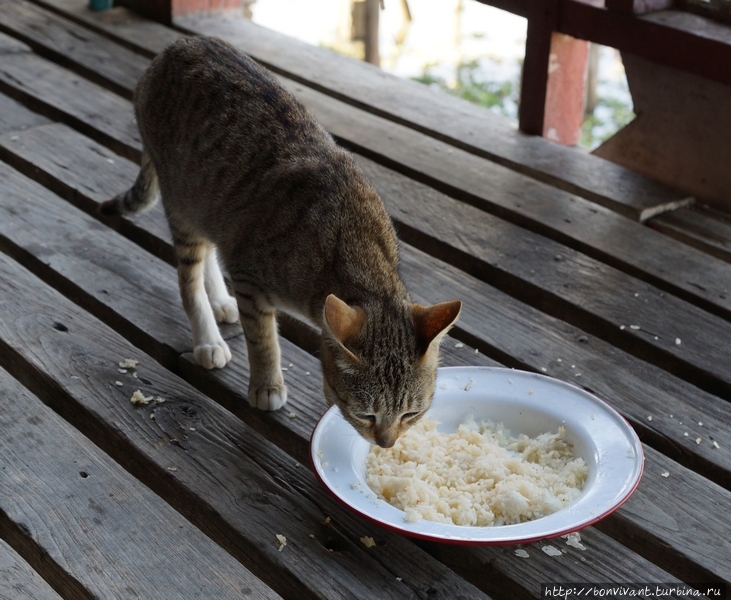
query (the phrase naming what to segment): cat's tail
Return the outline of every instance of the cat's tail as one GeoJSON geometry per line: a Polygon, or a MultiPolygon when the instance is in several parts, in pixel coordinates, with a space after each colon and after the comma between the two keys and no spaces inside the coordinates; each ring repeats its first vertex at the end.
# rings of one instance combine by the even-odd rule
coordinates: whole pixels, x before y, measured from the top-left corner
{"type": "Polygon", "coordinates": [[[154,165],[147,152],[143,151],[140,171],[134,184],[129,190],[118,195],[114,198],[104,202],[100,206],[101,213],[107,215],[120,215],[140,212],[154,205],[160,197],[158,178],[154,165]]]}

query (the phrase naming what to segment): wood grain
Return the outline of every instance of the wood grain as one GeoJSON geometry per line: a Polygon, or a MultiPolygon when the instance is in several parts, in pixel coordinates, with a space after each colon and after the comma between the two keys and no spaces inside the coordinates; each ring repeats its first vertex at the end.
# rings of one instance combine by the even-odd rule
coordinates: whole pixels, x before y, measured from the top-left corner
{"type": "MultiPolygon", "coordinates": [[[[18,554],[0,538],[0,600],[61,600],[61,598],[22,557],[18,554]]],[[[2,382],[0,377],[0,386],[2,382]]]]}
{"type": "Polygon", "coordinates": [[[49,120],[37,113],[31,111],[18,102],[1,93],[0,96],[0,134],[21,130],[21,131],[41,124],[49,123],[49,120]]]}
{"type": "Polygon", "coordinates": [[[148,63],[146,59],[134,52],[118,45],[84,27],[24,0],[0,0],[0,10],[4,16],[0,23],[0,30],[27,44],[37,53],[63,66],[73,65],[77,71],[89,80],[104,86],[118,94],[131,100],[132,96],[131,92],[148,63]]]}
{"type": "Polygon", "coordinates": [[[726,214],[711,209],[698,206],[693,208],[686,208],[659,216],[650,220],[647,224],[654,229],[727,262],[731,262],[731,218],[726,214]]]}
{"type": "MultiPolygon", "coordinates": [[[[416,591],[396,578],[392,561],[382,561],[376,553],[368,552],[359,540],[362,535],[384,536],[361,523],[357,539],[321,523],[329,514],[337,522],[343,510],[332,501],[326,506],[316,506],[294,490],[292,482],[282,477],[294,460],[223,409],[160,366],[149,357],[9,259],[0,254],[0,275],[5,282],[0,303],[0,362],[33,391],[129,471],[159,495],[284,597],[311,598],[411,598],[416,591]],[[145,395],[165,397],[165,403],[136,408],[129,401],[129,386],[138,385],[145,395]],[[137,379],[117,371],[118,360],[132,355],[140,360],[137,379]],[[275,534],[284,534],[289,541],[285,551],[279,552],[275,534]],[[266,462],[277,466],[272,473],[259,466],[266,462]],[[118,388],[111,382],[120,378],[126,386],[118,388]]],[[[476,588],[462,581],[418,549],[407,544],[404,559],[420,567],[409,581],[435,589],[435,597],[484,598],[476,588]]],[[[310,471],[300,470],[313,488],[319,485],[310,471]]],[[[406,542],[394,534],[388,543],[396,545],[406,542]]]]}
{"type": "Polygon", "coordinates": [[[19,101],[32,110],[40,113],[51,119],[64,122],[88,136],[99,141],[117,153],[131,160],[139,160],[141,148],[139,134],[133,120],[132,106],[128,101],[88,80],[33,54],[20,52],[13,54],[5,54],[0,62],[0,91],[19,101]]]}
{"type": "Polygon", "coordinates": [[[134,478],[24,388],[0,368],[0,453],[3,467],[0,471],[0,533],[18,549],[40,574],[51,580],[63,596],[90,598],[101,597],[203,597],[216,598],[237,597],[248,589],[246,596],[259,599],[280,597],[134,478]]]}
{"type": "MultiPolygon", "coordinates": [[[[550,374],[582,385],[617,405],[651,442],[674,458],[718,482],[727,481],[731,471],[731,435],[721,424],[730,418],[728,403],[646,363],[638,362],[630,356],[582,330],[545,316],[489,286],[467,280],[456,270],[417,252],[410,251],[413,258],[406,266],[413,282],[412,288],[425,301],[436,301],[457,294],[467,303],[459,328],[464,341],[470,341],[506,364],[537,370],[545,367],[550,374]],[[699,446],[693,442],[699,435],[717,440],[723,450],[718,452],[709,443],[699,446]],[[692,423],[705,422],[704,430],[693,427],[688,438],[679,422],[692,423]],[[647,421],[647,415],[655,415],[652,422],[647,421]]],[[[106,197],[97,188],[124,189],[127,170],[118,171],[119,159],[109,165],[104,153],[91,142],[61,126],[34,129],[21,145],[28,147],[26,173],[37,178],[40,171],[52,179],[74,191],[68,198],[95,213],[97,201],[106,197]],[[44,147],[52,150],[48,156],[43,151],[44,147]],[[53,150],[67,148],[65,154],[53,150]]],[[[392,211],[400,223],[400,230],[409,242],[415,238],[403,224],[417,220],[423,230],[455,221],[447,211],[431,213],[429,207],[440,206],[441,198],[432,190],[415,188],[416,195],[422,199],[421,205],[409,210],[392,211]]],[[[145,247],[162,249],[162,257],[170,254],[169,235],[156,239],[155,230],[164,228],[164,216],[154,209],[146,214],[117,221],[114,225],[133,240],[144,240],[145,247]]],[[[120,324],[120,330],[126,337],[147,321],[147,309],[142,296],[140,308],[128,312],[129,325],[120,324]]],[[[455,229],[451,244],[461,244],[479,256],[483,253],[480,233],[474,238],[455,229]]],[[[143,346],[148,353],[156,354],[155,346],[160,343],[179,348],[186,338],[182,335],[151,339],[152,346],[143,346]]],[[[109,304],[117,314],[120,301],[100,296],[96,284],[86,291],[94,300],[109,304]]],[[[387,171],[382,171],[383,180],[376,180],[390,205],[393,194],[387,171]]],[[[478,272],[479,259],[459,263],[468,272],[478,272]]],[[[84,305],[90,310],[99,311],[92,301],[84,305]]],[[[470,219],[465,219],[464,231],[471,231],[470,219]]],[[[144,326],[154,331],[157,326],[154,321],[144,326]]]]}
{"type": "Polygon", "coordinates": [[[570,148],[560,148],[541,138],[519,133],[510,121],[467,102],[376,70],[326,50],[314,47],[246,21],[222,17],[192,16],[175,20],[176,25],[198,34],[213,35],[227,39],[275,71],[347,103],[395,122],[539,180],[609,207],[629,217],[641,220],[646,212],[684,199],[685,195],[630,171],[570,148]]]}

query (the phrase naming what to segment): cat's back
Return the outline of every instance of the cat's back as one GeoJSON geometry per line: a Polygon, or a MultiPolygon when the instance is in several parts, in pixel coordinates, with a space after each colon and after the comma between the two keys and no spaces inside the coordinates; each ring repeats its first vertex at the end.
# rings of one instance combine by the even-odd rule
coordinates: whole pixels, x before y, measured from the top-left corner
{"type": "Polygon", "coordinates": [[[197,150],[201,142],[217,139],[237,146],[238,151],[246,150],[246,141],[256,135],[259,143],[269,141],[273,149],[285,137],[294,142],[325,134],[307,112],[277,81],[274,76],[250,58],[223,40],[209,37],[184,37],[169,45],[155,59],[141,78],[135,91],[135,110],[143,141],[153,150],[163,151],[169,143],[197,150]]]}

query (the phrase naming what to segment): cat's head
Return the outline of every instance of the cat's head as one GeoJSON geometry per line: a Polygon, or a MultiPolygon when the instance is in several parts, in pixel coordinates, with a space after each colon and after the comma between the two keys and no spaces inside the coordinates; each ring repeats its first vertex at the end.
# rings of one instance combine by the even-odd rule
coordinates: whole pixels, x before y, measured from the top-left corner
{"type": "Polygon", "coordinates": [[[323,318],[323,335],[322,356],[324,393],[329,402],[338,406],[346,420],[366,439],[383,447],[391,447],[399,436],[422,416],[431,404],[434,392],[440,339],[455,322],[461,309],[461,302],[456,300],[430,306],[385,303],[372,306],[351,306],[331,294],[325,302],[323,318]]]}

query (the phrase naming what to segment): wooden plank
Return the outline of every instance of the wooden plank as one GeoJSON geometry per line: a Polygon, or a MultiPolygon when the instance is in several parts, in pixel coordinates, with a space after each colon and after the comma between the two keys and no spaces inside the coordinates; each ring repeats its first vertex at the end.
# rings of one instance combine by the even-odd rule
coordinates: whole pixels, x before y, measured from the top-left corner
{"type": "Polygon", "coordinates": [[[0,10],[4,16],[0,23],[0,31],[26,43],[37,53],[63,66],[74,66],[77,72],[87,78],[131,100],[133,88],[147,66],[147,60],[138,54],[113,42],[87,28],[65,19],[24,0],[0,0],[0,10]]]}
{"type": "MultiPolygon", "coordinates": [[[[620,351],[580,330],[546,317],[490,287],[479,287],[465,293],[475,306],[501,306],[508,312],[493,321],[487,320],[492,325],[480,330],[480,349],[512,365],[538,370],[546,367],[552,375],[583,384],[618,405],[654,443],[675,458],[719,482],[731,475],[731,456],[694,443],[697,436],[712,435],[725,448],[731,448],[731,438],[721,424],[730,417],[727,403],[620,351]],[[710,430],[704,431],[691,430],[692,438],[685,438],[677,421],[692,422],[703,421],[710,430]],[[529,340],[536,327],[546,333],[534,334],[544,338],[544,347],[530,342],[527,347],[516,340],[529,340]],[[608,365],[624,374],[619,378],[604,368],[608,365]],[[504,336],[495,337],[507,324],[511,324],[504,336]],[[656,415],[651,423],[645,419],[649,414],[656,415]],[[579,364],[579,369],[568,369],[571,363],[579,364]],[[581,379],[575,378],[578,372],[584,373],[581,379]],[[586,342],[576,344],[583,337],[586,342]]],[[[481,264],[487,262],[483,231],[490,228],[470,212],[463,214],[453,201],[426,187],[412,182],[365,159],[361,159],[361,164],[374,181],[395,218],[402,238],[459,265],[470,273],[482,273],[485,278],[499,278],[499,268],[485,274],[481,264]]],[[[21,144],[27,151],[18,152],[17,145],[4,144],[0,137],[0,148],[8,148],[25,158],[25,173],[33,177],[41,176],[44,183],[87,211],[96,214],[96,206],[108,196],[99,188],[122,189],[133,177],[126,168],[121,169],[119,157],[111,165],[102,149],[62,125],[31,130],[21,144]]],[[[148,244],[170,253],[170,237],[155,238],[156,222],[165,220],[157,208],[143,215],[117,221],[113,224],[132,239],[154,240],[148,244]]],[[[418,270],[413,282],[417,289],[428,290],[435,274],[418,270]]],[[[131,326],[122,328],[126,334],[143,324],[148,312],[144,306],[130,316],[131,326]]],[[[523,235],[497,222],[496,237],[516,243],[511,237],[523,235]]],[[[95,302],[110,303],[94,283],[88,292],[95,302]]],[[[181,335],[180,340],[160,338],[160,342],[180,348],[186,339],[181,335]]],[[[424,292],[424,298],[434,301],[441,297],[424,292]]],[[[447,284],[443,289],[444,298],[453,293],[447,284]]],[[[111,310],[119,312],[119,302],[111,301],[111,310]]],[[[153,330],[157,327],[154,321],[143,327],[153,330]]],[[[435,273],[439,273],[440,263],[435,261],[435,273]]],[[[145,349],[150,353],[156,353],[154,346],[145,349]]],[[[34,239],[32,226],[27,238],[34,239]]]]}
{"type": "MultiPolygon", "coordinates": [[[[689,295],[705,309],[711,309],[728,317],[731,303],[724,286],[729,279],[727,274],[723,277],[723,270],[729,271],[731,267],[720,261],[710,264],[707,256],[700,253],[696,256],[685,247],[681,246],[682,252],[676,252],[672,258],[674,271],[671,277],[666,262],[668,258],[668,251],[660,252],[637,253],[637,230],[627,231],[628,242],[615,245],[613,241],[617,232],[606,220],[593,219],[593,215],[599,215],[600,210],[591,206],[580,206],[584,201],[577,198],[569,198],[567,204],[576,210],[559,213],[548,209],[546,197],[550,198],[556,191],[549,188],[541,189],[542,184],[527,179],[520,182],[511,181],[516,175],[504,170],[503,175],[509,174],[502,187],[496,186],[494,178],[491,183],[493,188],[500,187],[498,197],[505,205],[505,199],[512,197],[512,202],[520,208],[525,204],[531,204],[531,211],[540,210],[546,218],[541,220],[539,227],[544,227],[547,221],[552,219],[564,227],[573,227],[576,215],[580,221],[583,213],[584,220],[590,221],[595,227],[591,234],[591,240],[604,239],[607,244],[612,244],[617,253],[622,252],[635,260],[651,263],[654,256],[656,261],[652,268],[663,278],[655,276],[649,277],[655,284],[657,278],[666,288],[671,288],[670,284],[680,281],[681,285],[672,285],[672,292],[682,291],[682,295],[689,295]],[[676,271],[685,265],[689,274],[678,280],[676,271]],[[521,186],[520,194],[516,194],[516,184],[521,186]],[[597,235],[599,227],[606,233],[597,235]],[[703,268],[695,268],[702,263],[703,268]],[[535,189],[529,190],[529,185],[535,189]]],[[[620,312],[612,315],[605,314],[597,320],[595,315],[584,312],[582,318],[589,318],[588,324],[584,321],[575,321],[579,326],[591,328],[608,339],[624,345],[626,349],[639,352],[649,360],[676,370],[680,373],[688,373],[694,382],[705,382],[709,373],[713,375],[713,370],[720,367],[721,363],[706,355],[704,347],[696,357],[687,357],[689,345],[677,349],[671,342],[669,349],[667,343],[668,337],[656,344],[654,339],[655,335],[660,336],[664,330],[662,324],[657,323],[657,313],[652,312],[645,323],[643,332],[638,334],[628,328],[624,334],[618,330],[621,325],[627,327],[638,324],[630,322],[628,317],[619,313],[628,311],[622,298],[618,304],[620,312]],[[656,334],[647,339],[646,332],[654,330],[656,334]],[[713,367],[709,371],[708,364],[713,367]]],[[[335,106],[341,114],[322,110],[321,114],[327,127],[336,133],[344,127],[352,128],[352,115],[343,114],[343,105],[305,88],[299,87],[300,97],[304,94],[311,96],[316,95],[335,106]]],[[[729,382],[725,374],[711,378],[705,387],[715,393],[728,393],[729,382]]],[[[680,328],[671,335],[670,339],[691,339],[697,335],[695,325],[689,321],[684,328],[680,328]]],[[[653,240],[653,233],[643,229],[642,241],[650,240],[648,245],[664,243],[663,251],[673,244],[663,236],[658,236],[653,240]]],[[[474,188],[484,189],[484,174],[474,177],[462,177],[461,185],[465,187],[467,182],[474,188]]],[[[567,300],[570,306],[585,307],[585,298],[576,296],[581,290],[560,289],[562,296],[574,291],[574,298],[567,300]]],[[[428,154],[428,148],[425,152],[411,153],[412,144],[408,144],[408,149],[404,146],[400,157],[406,157],[413,162],[428,154]]],[[[451,163],[449,151],[440,164],[445,177],[458,178],[457,170],[447,171],[443,165],[451,163]]],[[[611,289],[628,289],[634,285],[630,279],[622,282],[621,278],[612,283],[611,289]]],[[[568,312],[556,305],[552,309],[554,314],[574,316],[581,313],[568,312]]],[[[589,261],[592,266],[589,270],[602,277],[611,270],[606,271],[589,261]]],[[[371,129],[368,134],[372,139],[378,139],[377,133],[382,133],[382,139],[388,135],[371,129]]],[[[431,170],[435,165],[422,163],[421,171],[431,170]]],[[[395,145],[393,138],[387,151],[391,152],[395,145]]],[[[556,252],[553,256],[567,254],[568,250],[556,252]]],[[[402,138],[398,140],[405,146],[407,141],[417,142],[402,138]]],[[[464,153],[468,159],[479,160],[474,156],[464,153]]],[[[404,128],[408,135],[419,135],[404,128]]],[[[599,305],[597,309],[610,309],[599,305]]],[[[372,121],[378,117],[367,116],[372,121]]],[[[725,327],[722,323],[719,335],[725,327]]],[[[589,237],[589,232],[584,232],[585,237],[589,237]]],[[[620,219],[625,226],[629,223],[620,219]]],[[[437,152],[432,152],[435,160],[437,152]]],[[[703,315],[698,315],[699,319],[703,320],[703,315]]],[[[608,289],[605,281],[604,289],[608,289]]],[[[455,193],[465,193],[459,190],[455,193]]]]}
{"type": "MultiPolygon", "coordinates": [[[[511,121],[469,103],[418,84],[389,75],[372,67],[265,29],[243,19],[198,17],[179,21],[184,28],[201,34],[214,35],[227,39],[273,70],[347,103],[422,132],[431,137],[448,143],[570,192],[607,206],[639,221],[655,210],[664,210],[686,200],[687,196],[666,186],[606,161],[570,148],[561,148],[539,137],[526,136],[516,131],[511,121]]],[[[118,41],[131,44],[151,55],[160,51],[172,38],[170,29],[149,22],[119,10],[112,16],[88,10],[83,0],[35,0],[40,4],[89,25],[118,41]]]]}
{"type": "Polygon", "coordinates": [[[18,130],[22,130],[39,125],[49,123],[49,120],[42,116],[29,110],[23,105],[3,94],[0,94],[0,134],[11,132],[18,130]]]}
{"type": "Polygon", "coordinates": [[[676,4],[676,0],[606,0],[605,5],[609,10],[617,10],[634,14],[642,14],[659,10],[665,10],[676,4]]]}
{"type": "Polygon", "coordinates": [[[14,43],[14,39],[0,33],[0,53],[4,57],[0,63],[0,91],[17,100],[32,110],[42,114],[51,119],[64,122],[109,147],[117,153],[132,160],[140,160],[141,142],[134,120],[131,104],[126,100],[86,79],[29,52],[2,53],[5,47],[14,43]]]}
{"type": "Polygon", "coordinates": [[[252,598],[280,598],[276,594],[161,499],[135,479],[24,388],[4,370],[0,369],[0,453],[3,467],[0,471],[0,532],[62,595],[77,598],[112,597],[235,597],[247,588],[252,598]]]}
{"type": "MultiPolygon", "coordinates": [[[[466,277],[456,274],[454,280],[435,276],[436,272],[442,275],[452,269],[404,246],[403,271],[419,301],[436,296],[446,289],[466,299],[473,297],[467,303],[459,328],[470,339],[476,339],[484,349],[486,343],[495,343],[491,337],[504,336],[500,343],[503,349],[507,340],[514,344],[516,340],[525,342],[526,336],[511,324],[519,319],[526,319],[526,307],[517,307],[506,315],[505,309],[516,302],[505,299],[489,298],[489,289],[483,284],[477,284],[479,291],[469,291],[465,286],[466,277]],[[488,318],[481,306],[494,306],[488,318]]],[[[242,392],[248,377],[247,366],[243,360],[220,372],[209,374],[191,365],[188,357],[187,374],[185,365],[181,363],[181,372],[188,378],[192,378],[191,372],[198,378],[231,378],[225,397],[220,393],[215,394],[218,400],[238,414],[249,413],[246,418],[274,422],[270,424],[265,423],[260,428],[298,429],[300,450],[296,453],[302,460],[309,433],[306,428],[313,425],[319,414],[318,407],[310,405],[311,397],[319,398],[319,385],[313,376],[316,364],[311,357],[284,343],[284,361],[288,366],[292,399],[291,410],[297,416],[293,419],[283,412],[272,415],[250,410],[244,406],[242,392]],[[302,378],[302,370],[311,374],[302,378]]],[[[646,415],[643,411],[642,399],[653,394],[646,382],[648,378],[647,369],[640,366],[640,372],[634,380],[630,377],[623,383],[632,393],[620,387],[616,370],[608,370],[607,360],[603,357],[593,361],[597,366],[587,365],[589,357],[583,354],[579,369],[588,366],[587,375],[581,382],[592,385],[592,369],[596,372],[595,377],[604,377],[604,383],[637,415],[634,420],[638,422],[645,421],[646,415]],[[634,400],[639,395],[640,403],[634,400]]],[[[574,347],[563,355],[566,364],[546,360],[546,352],[557,349],[546,344],[546,336],[556,334],[546,330],[537,335],[536,323],[530,322],[528,326],[530,330],[531,348],[541,348],[541,352],[527,351],[527,360],[521,350],[499,351],[508,356],[519,357],[510,359],[514,364],[518,361],[533,365],[540,364],[549,365],[552,375],[561,375],[561,370],[576,376],[576,370],[570,370],[569,361],[575,360],[576,348],[583,350],[582,346],[594,347],[595,340],[577,341],[579,332],[568,332],[569,344],[574,347]]],[[[692,403],[683,408],[684,396],[676,399],[663,393],[656,407],[661,406],[661,412],[673,407],[680,409],[677,416],[703,414],[709,416],[701,435],[715,435],[715,431],[723,432],[731,406],[727,403],[719,403],[726,412],[713,416],[709,413],[700,413],[692,403]]],[[[658,545],[669,544],[680,557],[674,556],[679,568],[697,574],[699,567],[688,559],[687,542],[664,538],[653,542],[658,545]]],[[[237,357],[245,355],[242,339],[238,338],[231,341],[237,357]]],[[[718,453],[719,459],[726,450],[715,450],[708,439],[704,447],[699,447],[698,452],[718,453]]],[[[668,430],[674,429],[666,413],[662,412],[657,417],[657,421],[668,430]]],[[[673,444],[682,444],[681,433],[676,423],[673,433],[673,444]]],[[[680,519],[688,507],[682,505],[676,517],[680,519]]],[[[206,392],[213,394],[215,387],[211,383],[209,388],[203,386],[206,392]]],[[[559,323],[553,323],[553,328],[560,328],[559,323]]],[[[636,521],[633,526],[636,531],[639,525],[636,521]]],[[[689,439],[688,444],[699,446],[689,439]]],[[[617,352],[610,349],[609,356],[617,352]]],[[[646,550],[651,555],[652,547],[646,550]]],[[[107,248],[115,247],[107,243],[107,248]]],[[[580,381],[574,376],[573,381],[580,381]]],[[[726,440],[722,439],[725,448],[726,440]]]]}
{"type": "Polygon", "coordinates": [[[725,286],[731,274],[728,266],[708,265],[706,256],[689,254],[681,246],[682,257],[676,252],[670,256],[673,246],[662,236],[654,236],[617,218],[611,219],[608,211],[600,211],[595,205],[584,203],[573,197],[557,195],[552,188],[530,186],[530,181],[514,176],[499,167],[485,170],[486,163],[461,151],[473,161],[458,170],[457,163],[464,161],[465,156],[452,157],[453,152],[443,144],[419,153],[412,153],[413,144],[424,145],[419,135],[402,128],[401,135],[394,137],[400,129],[374,117],[363,114],[363,125],[353,129],[353,110],[320,94],[299,86],[287,83],[310,106],[332,133],[352,145],[349,131],[374,132],[361,134],[359,150],[370,153],[377,147],[379,161],[406,163],[410,173],[418,172],[420,176],[434,185],[445,187],[458,196],[475,192],[483,196],[489,182],[495,193],[491,198],[469,199],[513,220],[558,237],[565,243],[578,246],[591,255],[610,262],[673,292],[698,303],[705,309],[727,317],[731,314],[731,298],[727,297],[725,286]],[[677,277],[678,265],[686,265],[692,275],[677,277]],[[446,162],[450,167],[438,170],[446,175],[434,181],[432,174],[446,162]],[[637,249],[638,234],[641,230],[640,242],[645,247],[637,249]],[[668,270],[667,260],[673,263],[672,276],[668,270]],[[464,178],[465,169],[476,175],[464,178]],[[451,188],[458,178],[462,187],[451,188]],[[500,206],[494,207],[494,198],[499,199],[500,206]],[[526,195],[536,199],[532,202],[524,199],[526,195]],[[617,239],[622,232],[626,239],[617,239]],[[547,224],[554,225],[546,232],[547,224]],[[564,239],[568,235],[574,239],[564,239]]]}
{"type": "Polygon", "coordinates": [[[0,538],[0,600],[62,600],[60,596],[40,577],[37,572],[4,541],[0,538]]]}
{"type": "Polygon", "coordinates": [[[707,208],[697,206],[692,208],[682,209],[653,218],[647,223],[650,227],[727,262],[731,262],[731,218],[726,214],[707,208]]]}
{"type": "MultiPolygon", "coordinates": [[[[292,398],[290,409],[297,416],[293,419],[282,411],[273,415],[249,410],[244,406],[242,393],[248,374],[245,361],[237,361],[222,372],[209,374],[192,365],[187,356],[186,363],[181,363],[181,372],[188,378],[197,378],[196,384],[200,386],[200,379],[229,378],[225,393],[216,392],[216,385],[210,383],[206,391],[212,395],[215,391],[216,398],[239,415],[247,414],[241,418],[271,421],[259,427],[271,430],[280,428],[279,438],[285,437],[287,430],[299,432],[298,444],[299,450],[293,453],[303,461],[311,427],[324,407],[319,395],[319,386],[315,376],[317,364],[312,357],[303,353],[285,342],[283,346],[283,359],[286,364],[292,363],[292,367],[287,366],[292,398]],[[312,397],[316,397],[320,404],[312,404],[312,397]],[[303,371],[311,373],[302,377],[303,371]]],[[[441,286],[428,276],[409,268],[409,262],[405,261],[405,274],[421,282],[421,287],[411,284],[420,294],[424,294],[423,289],[434,289],[426,294],[436,295],[441,286]]],[[[516,313],[507,316],[500,314],[495,316],[495,320],[503,323],[511,322],[520,314],[525,314],[525,309],[517,308],[516,313]]],[[[234,352],[237,357],[245,355],[243,342],[239,337],[231,341],[234,352]]],[[[594,340],[576,343],[576,333],[572,333],[571,344],[581,348],[582,344],[592,345],[594,340]]],[[[664,409],[670,406],[675,406],[672,399],[663,394],[662,399],[664,409]]],[[[469,314],[465,317],[471,325],[476,321],[482,323],[486,320],[482,315],[476,320],[469,314]]],[[[503,334],[510,339],[521,339],[514,330],[508,330],[503,334]]],[[[617,389],[616,373],[610,372],[607,378],[612,380],[610,385],[617,389]]],[[[601,367],[601,372],[607,375],[606,362],[603,358],[596,361],[601,367]]],[[[641,386],[635,385],[635,392],[642,390],[641,398],[647,394],[647,390],[641,386]]],[[[428,265],[424,270],[428,272],[439,272],[432,265],[428,265]]],[[[539,360],[543,365],[545,359],[536,352],[535,365],[539,360]]],[[[715,427],[723,428],[709,419],[710,431],[715,427]]],[[[481,311],[473,301],[471,311],[481,311]]],[[[499,306],[511,303],[498,300],[495,305],[499,306]]],[[[568,370],[568,360],[575,358],[568,352],[566,356],[568,370]]],[[[495,327],[492,323],[488,323],[486,327],[495,327]]],[[[110,249],[115,246],[105,242],[110,249]]],[[[628,387],[633,388],[632,382],[628,382],[628,387]]],[[[620,395],[624,397],[624,390],[620,390],[620,395]]],[[[495,329],[505,329],[504,325],[495,329]]],[[[662,415],[657,420],[663,422],[662,415]]],[[[643,377],[647,374],[643,369],[643,377]]]]}
{"type": "Polygon", "coordinates": [[[329,527],[322,522],[328,514],[338,523],[349,521],[335,501],[323,495],[323,505],[314,505],[296,490],[305,487],[316,489],[319,485],[310,471],[293,467],[293,460],[232,415],[154,362],[150,357],[1,254],[0,275],[5,282],[0,303],[0,361],[25,385],[133,474],[284,597],[311,598],[411,598],[418,589],[433,588],[437,597],[481,598],[485,596],[400,536],[379,531],[359,520],[355,532],[344,526],[329,527]],[[136,408],[129,401],[129,386],[138,385],[145,395],[162,396],[167,401],[136,408]],[[359,540],[366,534],[386,542],[397,557],[367,550],[359,540]],[[118,360],[131,356],[138,357],[137,378],[117,372],[118,360]],[[275,534],[285,534],[289,544],[280,553],[275,534]],[[119,378],[126,384],[122,389],[112,384],[119,378]]]}

